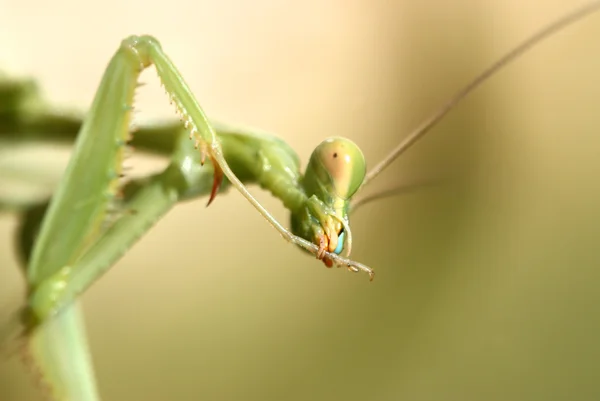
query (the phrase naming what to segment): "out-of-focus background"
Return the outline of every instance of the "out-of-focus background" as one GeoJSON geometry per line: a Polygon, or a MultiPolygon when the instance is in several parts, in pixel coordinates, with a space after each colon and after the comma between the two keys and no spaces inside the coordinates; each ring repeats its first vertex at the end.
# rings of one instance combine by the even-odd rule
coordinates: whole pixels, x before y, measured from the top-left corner
{"type": "MultiPolygon", "coordinates": [[[[377,269],[376,281],[338,269],[332,271],[282,240],[240,195],[231,191],[206,209],[203,200],[177,206],[82,298],[102,399],[115,401],[207,400],[597,400],[600,396],[600,243],[600,52],[600,13],[546,41],[484,85],[372,185],[369,192],[396,184],[451,175],[457,183],[368,204],[351,219],[355,241],[353,257],[377,269]]],[[[572,0],[535,1],[320,1],[286,2],[267,0],[218,2],[202,1],[8,1],[0,3],[0,67],[12,74],[38,77],[50,99],[66,108],[87,109],[106,64],[122,38],[134,32],[155,34],[187,79],[206,111],[214,118],[257,126],[280,134],[307,161],[312,149],[326,136],[343,135],[358,142],[371,166],[425,117],[486,66],[540,27],[577,6],[572,0]]],[[[5,317],[22,303],[23,283],[14,252],[15,216],[1,215],[0,220],[0,305],[5,317]]],[[[7,401],[42,399],[26,371],[16,359],[0,360],[0,400],[7,401]]],[[[141,94],[142,121],[172,116],[153,74],[144,75],[149,85],[141,94]]],[[[280,202],[254,188],[260,200],[284,222],[288,217],[280,202]]]]}

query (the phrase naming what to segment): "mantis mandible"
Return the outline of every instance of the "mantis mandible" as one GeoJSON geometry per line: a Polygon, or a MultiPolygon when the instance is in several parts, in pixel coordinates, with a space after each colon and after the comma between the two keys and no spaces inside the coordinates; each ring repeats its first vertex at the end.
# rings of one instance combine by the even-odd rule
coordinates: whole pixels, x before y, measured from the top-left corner
{"type": "MultiPolygon", "coordinates": [[[[27,264],[28,302],[23,314],[24,328],[23,336],[29,354],[55,399],[98,399],[86,344],[81,332],[76,299],[124,254],[156,221],[178,202],[208,195],[210,204],[219,191],[231,186],[238,190],[278,232],[286,240],[313,254],[328,266],[343,266],[354,272],[366,272],[372,280],[374,274],[370,267],[349,259],[352,241],[349,219],[352,197],[430,129],[456,104],[489,76],[541,39],[596,9],[600,5],[596,2],[562,19],[525,42],[487,70],[398,145],[383,161],[367,173],[363,156],[355,144],[342,138],[327,139],[314,152],[306,172],[301,175],[297,156],[286,144],[274,137],[251,130],[232,128],[210,122],[181,76],[156,39],[149,36],[133,36],[125,39],[108,67],[93,104],[78,134],[74,152],[66,172],[44,216],[38,234],[36,227],[29,232],[23,244],[27,264]],[[131,137],[128,129],[137,77],[141,71],[151,65],[155,66],[169,98],[182,121],[182,126],[170,125],[147,132],[143,129],[131,137]],[[162,172],[143,180],[133,181],[123,187],[119,181],[126,143],[131,142],[136,148],[170,153],[170,165],[162,172]],[[292,214],[291,232],[278,221],[246,190],[245,183],[257,183],[281,199],[292,214]],[[120,202],[121,213],[107,224],[109,209],[120,202]],[[165,137],[166,146],[158,146],[151,139],[155,134],[165,137]],[[63,353],[67,337],[70,341],[70,354],[63,353]],[[79,372],[78,378],[68,373],[74,368],[79,372]],[[29,255],[27,242],[34,243],[29,255]]],[[[36,99],[25,98],[19,105],[13,133],[26,134],[32,125],[70,124],[36,106],[36,99]]]]}

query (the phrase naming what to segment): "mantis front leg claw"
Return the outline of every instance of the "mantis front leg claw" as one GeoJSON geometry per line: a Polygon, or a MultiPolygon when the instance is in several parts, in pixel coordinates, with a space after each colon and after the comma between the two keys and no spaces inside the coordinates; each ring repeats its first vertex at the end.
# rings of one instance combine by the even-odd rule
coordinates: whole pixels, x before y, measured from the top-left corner
{"type": "MultiPolygon", "coordinates": [[[[213,153],[212,148],[204,139],[197,138],[195,141],[194,146],[197,150],[199,149],[201,155],[200,158],[200,162],[201,166],[204,166],[206,159],[207,154],[210,158],[213,166],[214,174],[214,178],[210,195],[206,207],[210,205],[215,198],[217,194],[222,182],[224,177],[224,173],[217,160],[213,153]]],[[[189,136],[190,140],[194,140],[194,131],[191,131],[189,136]]],[[[187,128],[188,124],[184,124],[187,128]]]]}
{"type": "Polygon", "coordinates": [[[224,176],[223,170],[221,168],[214,157],[211,154],[211,160],[213,165],[214,171],[214,177],[211,192],[206,206],[208,207],[212,202],[215,198],[217,194],[223,180],[224,176]]]}

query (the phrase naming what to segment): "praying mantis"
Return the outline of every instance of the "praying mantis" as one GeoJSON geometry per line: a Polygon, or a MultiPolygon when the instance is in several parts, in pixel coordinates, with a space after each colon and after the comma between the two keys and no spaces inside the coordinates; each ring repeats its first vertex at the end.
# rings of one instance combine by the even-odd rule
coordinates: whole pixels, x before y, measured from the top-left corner
{"type": "MultiPolygon", "coordinates": [[[[61,252],[66,259],[79,259],[88,254],[92,263],[102,259],[106,269],[112,264],[113,260],[104,259],[105,251],[112,248],[101,241],[110,241],[112,232],[115,236],[131,235],[129,241],[133,241],[138,234],[132,235],[137,230],[120,224],[143,224],[142,231],[148,228],[154,218],[150,212],[155,206],[156,217],[164,212],[164,208],[172,205],[175,200],[169,192],[166,199],[161,197],[161,193],[151,193],[167,183],[175,183],[178,191],[183,184],[185,189],[178,194],[182,199],[208,193],[220,186],[219,180],[213,181],[215,173],[222,169],[229,180],[240,192],[244,192],[243,185],[235,179],[248,170],[247,166],[229,171],[227,165],[238,159],[221,158],[223,152],[227,156],[227,136],[240,138],[253,137],[255,133],[226,127],[217,127],[216,132],[224,135],[219,138],[208,121],[199,108],[195,108],[195,102],[182,82],[158,46],[157,42],[151,37],[132,37],[125,40],[121,48],[122,53],[117,62],[130,59],[148,65],[152,57],[161,60],[160,65],[164,73],[163,79],[168,92],[177,93],[171,96],[182,114],[187,129],[168,127],[162,132],[154,135],[172,136],[175,150],[173,157],[174,163],[184,170],[181,166],[190,165],[193,176],[181,177],[168,168],[162,177],[154,181],[135,184],[129,196],[125,193],[125,207],[122,207],[117,222],[100,232],[88,233],[86,227],[83,231],[76,231],[71,240],[66,243],[75,255],[61,252]],[[212,162],[213,170],[206,164],[201,168],[201,161],[203,154],[212,162]],[[78,246],[72,245],[78,237],[86,241],[78,246]],[[92,250],[95,245],[100,248],[97,254],[92,250]],[[187,138],[191,130],[192,139],[187,138]],[[198,136],[200,131],[205,136],[198,136]]],[[[89,285],[97,278],[99,270],[95,270],[91,277],[83,277],[79,283],[76,273],[84,268],[63,263],[59,269],[48,274],[42,273],[40,279],[28,269],[30,288],[30,308],[25,315],[29,325],[27,334],[30,338],[32,353],[37,360],[33,362],[43,371],[54,371],[54,373],[43,373],[48,378],[50,390],[58,399],[93,399],[97,397],[92,372],[86,367],[90,365],[85,348],[85,340],[78,339],[78,318],[75,299],[89,285]],[[70,332],[75,340],[70,345],[75,348],[78,341],[84,341],[79,345],[81,349],[74,354],[82,358],[76,362],[73,358],[68,364],[77,364],[80,374],[74,382],[63,382],[61,376],[69,377],[68,373],[56,369],[60,356],[53,351],[61,351],[60,342],[65,339],[58,334],[70,332]]],[[[54,204],[68,206],[63,215],[56,211],[59,206],[50,209],[49,216],[57,216],[51,224],[49,218],[45,219],[43,231],[35,245],[32,262],[35,267],[53,258],[42,254],[57,245],[51,240],[62,234],[66,228],[60,223],[68,219],[67,216],[79,207],[90,207],[83,213],[96,218],[95,208],[105,209],[108,202],[106,198],[98,199],[99,205],[89,201],[84,195],[83,199],[60,201],[61,197],[56,194],[54,204]],[[57,233],[43,235],[49,230],[59,230],[57,233]],[[43,245],[43,241],[51,241],[52,245],[43,245]]],[[[371,269],[360,263],[340,258],[336,255],[344,249],[337,246],[345,241],[341,233],[350,234],[349,225],[344,215],[338,217],[339,226],[332,228],[328,226],[332,223],[324,217],[318,227],[326,227],[325,244],[322,243],[323,233],[319,233],[307,243],[295,237],[296,243],[314,252],[329,265],[336,263],[343,265],[354,271],[364,271],[372,275],[371,269]]],[[[114,171],[106,172],[106,165],[120,166],[120,161],[114,162],[122,155],[105,151],[95,152],[99,145],[96,141],[90,154],[79,159],[86,163],[94,163],[98,154],[107,158],[99,162],[106,176],[103,181],[94,179],[93,182],[102,182],[98,185],[104,188],[115,185],[114,180],[119,178],[118,166],[114,171]]],[[[95,112],[101,112],[129,113],[129,101],[116,101],[110,96],[111,102],[93,108],[86,122],[89,126],[88,130],[92,132],[97,126],[93,124],[95,112]],[[116,109],[112,110],[108,107],[113,105],[116,109]],[[124,109],[123,103],[128,103],[124,109]]],[[[384,160],[368,177],[373,177],[389,164],[391,160],[407,148],[406,143],[412,143],[427,131],[419,128],[416,135],[411,136],[399,146],[400,151],[394,151],[392,157],[384,160]]],[[[103,121],[109,121],[116,125],[106,130],[124,133],[117,125],[122,126],[126,123],[110,114],[110,118],[97,118],[103,121]]],[[[129,96],[133,90],[134,80],[130,76],[126,81],[129,86],[120,84],[115,85],[117,91],[128,91],[129,96]]],[[[68,172],[62,185],[66,186],[81,183],[85,178],[69,179],[68,172]]],[[[285,145],[271,138],[258,137],[264,139],[266,143],[276,143],[276,149],[285,148],[285,145]]],[[[142,128],[139,133],[139,148],[152,147],[142,141],[145,133],[142,128]]],[[[73,187],[64,187],[63,193],[69,198],[76,191],[73,187]]],[[[291,239],[290,235],[273,221],[271,221],[285,238],[291,239]]],[[[127,73],[135,72],[137,66],[133,64],[122,68],[127,73]]],[[[351,180],[346,188],[357,189],[358,185],[351,180]]],[[[101,135],[97,138],[112,139],[114,144],[115,137],[108,135],[101,135]]],[[[121,255],[112,249],[110,258],[117,258],[121,255]]],[[[264,213],[259,204],[249,198],[260,212],[264,213]]],[[[128,242],[120,239],[116,242],[121,245],[128,242]]],[[[109,192],[106,197],[112,197],[117,193],[109,192]]],[[[93,232],[97,230],[98,221],[95,221],[93,232]]],[[[114,78],[111,73],[108,77],[112,83],[114,78]]],[[[339,152],[333,151],[325,153],[333,155],[339,152]]],[[[83,171],[74,167],[70,171],[83,171]]],[[[78,149],[74,155],[82,155],[78,149]]],[[[312,211],[318,215],[318,207],[312,211]]],[[[79,138],[90,138],[80,134],[79,138]]],[[[118,150],[125,144],[119,143],[118,150]]],[[[324,146],[330,146],[332,142],[328,142],[324,146]]],[[[84,218],[74,218],[76,222],[84,218]]],[[[117,191],[112,186],[110,191],[117,191]]],[[[63,356],[72,357],[61,352],[63,356]]],[[[440,117],[444,114],[445,110],[440,113],[440,117]]],[[[345,195],[353,191],[347,190],[345,195]]],[[[313,215],[309,221],[315,220],[313,215]]],[[[137,140],[134,133],[133,141],[137,140]]],[[[106,214],[103,209],[100,214],[106,214]]],[[[356,154],[352,144],[352,151],[356,154]]],[[[353,161],[357,158],[349,157],[353,161]]],[[[305,233],[304,237],[311,237],[305,233]]],[[[91,168],[85,173],[89,174],[91,168]]],[[[333,142],[336,147],[338,142],[333,142]]]]}

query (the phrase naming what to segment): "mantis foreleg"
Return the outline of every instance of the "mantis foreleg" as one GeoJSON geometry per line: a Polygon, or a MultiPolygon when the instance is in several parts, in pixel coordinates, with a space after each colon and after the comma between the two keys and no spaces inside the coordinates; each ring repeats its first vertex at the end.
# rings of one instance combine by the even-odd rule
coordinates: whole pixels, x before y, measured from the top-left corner
{"type": "MultiPolygon", "coordinates": [[[[71,278],[74,274],[72,253],[60,248],[64,246],[72,250],[74,243],[78,243],[78,256],[90,245],[90,237],[97,230],[109,200],[116,195],[117,187],[118,167],[121,163],[124,142],[128,139],[127,129],[133,96],[137,83],[137,78],[144,68],[154,65],[171,101],[174,105],[195,146],[200,148],[201,164],[207,154],[213,160],[215,179],[212,189],[211,200],[221,180],[221,170],[228,179],[280,233],[284,238],[316,254],[319,250],[316,245],[292,234],[270,214],[250,193],[228,165],[220,142],[213,128],[187,85],[156,39],[148,36],[133,36],[124,40],[110,63],[97,93],[91,110],[82,128],[81,137],[87,137],[92,131],[95,139],[76,143],[75,155],[68,166],[65,179],[54,196],[32,255],[32,262],[28,271],[34,294],[31,300],[45,300],[41,304],[34,301],[31,306],[37,317],[43,319],[49,313],[56,312],[56,305],[46,309],[46,300],[62,300],[61,292],[65,291],[64,283],[76,283],[71,278]],[[84,192],[89,193],[102,193],[106,195],[94,198],[84,194],[70,203],[63,198],[84,192]],[[50,247],[45,243],[60,234],[65,240],[50,247]],[[102,159],[92,156],[101,146],[107,155],[102,159]],[[60,223],[66,220],[74,221],[72,229],[68,230],[60,223]],[[106,172],[106,160],[113,160],[115,168],[106,172]],[[113,132],[122,132],[121,137],[115,140],[113,132]]],[[[372,276],[372,271],[365,266],[326,252],[328,258],[356,270],[365,270],[372,276]]],[[[173,195],[168,201],[174,203],[177,198],[173,195]]]]}
{"type": "Polygon", "coordinates": [[[278,195],[282,187],[272,181],[271,169],[262,164],[279,163],[279,156],[291,157],[295,170],[298,166],[295,155],[289,155],[280,142],[267,140],[262,144],[270,144],[271,153],[259,145],[257,152],[253,142],[260,141],[261,136],[231,134],[232,142],[241,144],[241,150],[229,158],[240,168],[237,172],[229,165],[220,139],[178,72],[155,39],[146,36],[126,38],[110,62],[91,108],[79,132],[72,157],[60,184],[53,196],[40,228],[26,272],[29,289],[28,304],[24,314],[29,347],[37,366],[57,397],[68,399],[96,399],[96,391],[80,320],[76,315],[76,306],[69,305],[116,261],[128,248],[177,202],[187,198],[210,193],[212,199],[221,185],[222,172],[231,184],[236,187],[287,240],[356,271],[363,270],[373,275],[367,267],[329,252],[324,252],[311,242],[292,234],[273,218],[247,190],[238,175],[259,183],[278,195]],[[130,197],[126,207],[135,213],[130,216],[125,214],[105,230],[107,210],[120,191],[119,181],[125,145],[130,139],[129,126],[133,97],[140,71],[153,64],[191,139],[177,149],[166,171],[151,178],[130,197]],[[82,358],[76,359],[89,372],[82,376],[73,376],[74,366],[56,368],[71,351],[82,358]],[[213,160],[213,169],[198,170],[207,154],[213,160]],[[49,319],[61,311],[61,317],[49,319]],[[70,336],[74,337],[72,342],[64,342],[70,336]]]}

